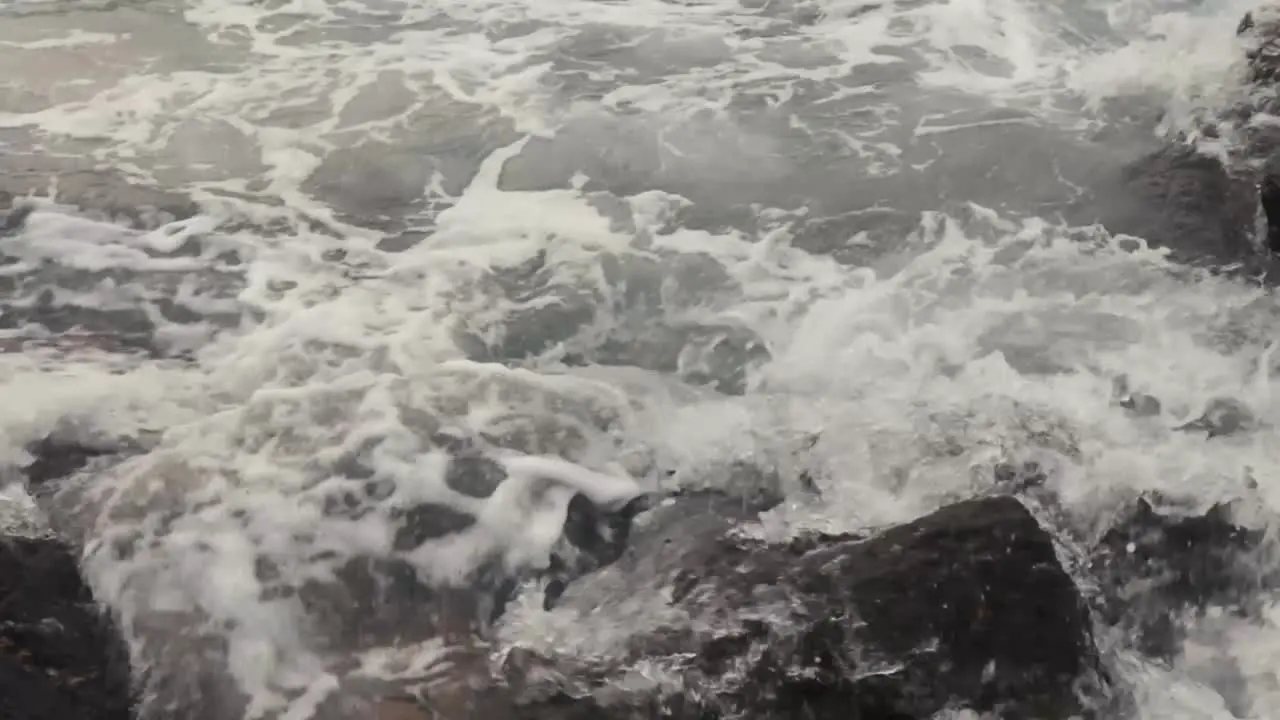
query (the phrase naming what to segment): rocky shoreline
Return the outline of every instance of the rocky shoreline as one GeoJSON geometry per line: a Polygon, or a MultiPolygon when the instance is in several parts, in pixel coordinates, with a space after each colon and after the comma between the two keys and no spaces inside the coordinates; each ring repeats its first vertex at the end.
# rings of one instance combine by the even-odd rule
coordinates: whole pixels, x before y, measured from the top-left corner
{"type": "MultiPolygon", "coordinates": [[[[625,517],[630,529],[626,549],[608,555],[608,568],[573,581],[557,602],[585,613],[644,589],[669,588],[665,601],[692,622],[638,631],[620,656],[587,660],[515,647],[500,656],[474,626],[449,632],[439,590],[395,575],[386,563],[367,567],[372,583],[350,585],[345,602],[333,608],[335,623],[360,623],[362,648],[412,648],[442,633],[454,646],[454,668],[466,681],[355,681],[338,685],[317,707],[315,718],[570,720],[856,718],[925,720],[944,710],[966,709],[1029,720],[1126,717],[1127,688],[1113,672],[1110,634],[1119,633],[1151,662],[1171,662],[1180,651],[1180,619],[1212,610],[1250,615],[1249,600],[1277,583],[1250,570],[1260,554],[1271,547],[1261,533],[1236,525],[1225,505],[1186,515],[1160,497],[1137,498],[1096,541],[1084,544],[1086,563],[1068,569],[1054,537],[1063,531],[1042,518],[1053,497],[1043,479],[1003,486],[1011,493],[960,500],[913,521],[866,536],[809,534],[773,544],[738,532],[772,504],[706,491],[669,496],[625,517]],[[636,683],[636,666],[662,667],[663,682],[636,683]],[[360,595],[360,587],[382,587],[378,597],[360,595]]],[[[0,539],[0,718],[7,720],[136,720],[204,718],[234,720],[243,710],[233,696],[218,692],[217,672],[198,681],[145,683],[130,675],[124,640],[94,601],[79,572],[79,552],[62,539],[49,535],[0,539]]],[[[27,479],[46,484],[85,465],[91,449],[45,441],[27,479]]],[[[601,536],[567,526],[580,551],[599,553],[601,536]]]]}

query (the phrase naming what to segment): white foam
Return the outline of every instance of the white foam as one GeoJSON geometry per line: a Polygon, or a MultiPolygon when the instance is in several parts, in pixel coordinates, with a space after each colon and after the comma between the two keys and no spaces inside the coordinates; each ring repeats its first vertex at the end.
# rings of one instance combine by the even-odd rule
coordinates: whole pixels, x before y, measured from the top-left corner
{"type": "Polygon", "coordinates": [[[48,530],[38,508],[30,496],[18,485],[10,485],[0,489],[0,534],[21,536],[33,536],[45,534],[48,530]]]}
{"type": "MultiPolygon", "coordinates": [[[[1113,17],[1113,22],[1133,32],[1124,42],[1107,51],[1083,59],[1072,69],[1068,86],[1085,96],[1090,106],[1097,108],[1106,100],[1153,93],[1165,100],[1176,124],[1196,111],[1219,106],[1235,91],[1243,72],[1243,46],[1234,33],[1240,18],[1256,5],[1246,0],[1213,3],[1215,12],[1191,14],[1182,9],[1147,8],[1139,16],[1126,18],[1113,17]],[[1166,61],[1175,56],[1178,62],[1166,61]]],[[[1142,3],[1130,2],[1117,7],[1132,9],[1142,3]]]]}

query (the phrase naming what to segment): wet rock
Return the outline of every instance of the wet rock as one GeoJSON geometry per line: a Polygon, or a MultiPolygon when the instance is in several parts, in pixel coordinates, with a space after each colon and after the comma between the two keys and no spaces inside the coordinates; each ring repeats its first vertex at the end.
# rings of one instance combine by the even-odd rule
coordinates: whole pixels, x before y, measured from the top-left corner
{"type": "Polygon", "coordinates": [[[1133,635],[1137,649],[1154,658],[1169,659],[1179,654],[1185,634],[1184,613],[1201,613],[1211,606],[1235,612],[1243,612],[1265,583],[1274,582],[1259,573],[1255,555],[1263,548],[1263,533],[1236,525],[1227,505],[1217,504],[1201,514],[1181,515],[1171,510],[1157,510],[1151,499],[1141,498],[1118,517],[1096,544],[1090,569],[1097,576],[1104,598],[1101,617],[1107,622],[1133,635]]]}
{"type": "Polygon", "coordinates": [[[130,720],[131,712],[129,664],[125,646],[80,579],[77,558],[62,544],[50,538],[0,537],[0,718],[19,720],[130,720]]]}
{"type": "Polygon", "coordinates": [[[445,480],[448,487],[461,494],[476,498],[488,498],[506,478],[506,470],[491,457],[479,452],[461,452],[450,458],[445,480]]]}
{"type": "Polygon", "coordinates": [[[331,152],[304,185],[306,191],[326,200],[347,216],[370,222],[408,215],[421,201],[423,189],[431,179],[432,167],[424,162],[406,162],[399,158],[400,150],[389,144],[370,142],[358,147],[342,148],[331,152]]]}
{"type": "Polygon", "coordinates": [[[647,508],[652,499],[644,496],[636,498],[616,511],[608,512],[579,492],[574,495],[568,506],[562,539],[553,553],[543,603],[545,609],[550,609],[563,593],[570,582],[615,562],[626,552],[635,517],[647,508]]]}
{"type": "Polygon", "coordinates": [[[13,208],[5,215],[0,220],[0,237],[15,234],[21,231],[27,220],[34,210],[34,206],[30,205],[20,205],[13,208]]]}
{"type": "Polygon", "coordinates": [[[1205,431],[1208,438],[1232,435],[1254,429],[1257,425],[1257,420],[1250,408],[1240,401],[1233,398],[1220,397],[1211,399],[1206,405],[1204,412],[1197,418],[1174,429],[1181,431],[1205,431]]]}
{"type": "Polygon", "coordinates": [[[1149,394],[1131,391],[1128,375],[1122,374],[1112,379],[1112,401],[1131,415],[1137,417],[1145,417],[1158,416],[1162,410],[1162,405],[1158,398],[1149,394]]]}
{"type": "Polygon", "coordinates": [[[401,514],[402,523],[398,529],[393,543],[396,550],[403,551],[413,550],[429,540],[436,539],[461,532],[475,524],[476,520],[474,516],[436,503],[425,503],[408,509],[401,514]]]}
{"type": "Polygon", "coordinates": [[[347,561],[338,569],[332,581],[310,580],[300,587],[296,596],[310,619],[313,637],[332,649],[347,651],[405,642],[418,642],[437,635],[450,620],[442,615],[442,595],[428,587],[420,580],[412,566],[403,561],[379,558],[357,557],[347,561]]]}
{"type": "Polygon", "coordinates": [[[1245,45],[1247,73],[1243,79],[1249,87],[1247,99],[1226,110],[1223,119],[1241,139],[1239,146],[1228,149],[1240,158],[1244,176],[1257,182],[1257,195],[1265,224],[1264,248],[1273,254],[1280,253],[1280,180],[1280,131],[1271,123],[1255,122],[1256,115],[1262,114],[1273,115],[1280,107],[1275,85],[1280,76],[1280,16],[1272,5],[1244,15],[1236,31],[1245,45]]]}
{"type": "Polygon", "coordinates": [[[1162,405],[1158,398],[1144,393],[1134,393],[1119,401],[1118,405],[1138,417],[1145,417],[1158,416],[1162,410],[1162,405]]]}
{"type": "Polygon", "coordinates": [[[748,374],[771,358],[770,352],[761,338],[748,329],[720,324],[666,324],[658,319],[617,328],[596,347],[584,352],[578,360],[582,364],[623,365],[634,366],[665,373],[675,373],[691,384],[706,386],[727,395],[742,395],[746,390],[748,374]]]}
{"type": "Polygon", "coordinates": [[[1038,462],[1028,461],[1018,465],[1006,462],[998,463],[993,469],[993,474],[996,487],[1002,492],[1016,495],[1044,486],[1048,479],[1048,475],[1038,462]]]}
{"type": "Polygon", "coordinates": [[[31,462],[22,468],[28,484],[34,486],[66,477],[84,468],[93,458],[111,455],[119,453],[119,448],[96,445],[49,435],[27,446],[26,450],[33,458],[31,462]]]}
{"type": "Polygon", "coordinates": [[[1273,253],[1280,253],[1280,179],[1271,174],[1263,178],[1259,188],[1260,203],[1262,206],[1266,222],[1266,248],[1273,253]]]}
{"type": "Polygon", "coordinates": [[[1002,497],[961,502],[871,537],[817,535],[774,545],[722,532],[726,524],[712,517],[694,537],[661,536],[683,528],[683,524],[647,524],[623,560],[652,587],[671,586],[671,604],[693,618],[688,627],[660,628],[636,637],[630,662],[641,657],[676,674],[686,692],[626,692],[597,683],[591,693],[527,692],[520,718],[752,718],[928,718],[944,708],[966,708],[1012,718],[1068,718],[1086,711],[1077,689],[1101,694],[1099,658],[1093,645],[1088,614],[1073,581],[1059,565],[1050,536],[1016,499],[1002,497]],[[648,536],[652,528],[662,528],[658,537],[648,536]]]}
{"type": "Polygon", "coordinates": [[[677,360],[678,372],[688,383],[711,386],[717,391],[729,395],[741,395],[746,392],[749,372],[771,359],[771,354],[761,339],[748,329],[727,326],[716,328],[702,328],[700,332],[689,337],[677,360]]]}
{"type": "MultiPolygon", "coordinates": [[[[459,585],[431,585],[402,554],[413,550],[426,541],[466,530],[476,521],[474,517],[437,504],[422,504],[405,512],[406,523],[396,535],[394,554],[386,557],[361,556],[344,560],[330,580],[311,579],[297,588],[296,594],[311,622],[310,635],[332,649],[349,650],[422,642],[437,636],[461,639],[482,637],[504,612],[522,581],[538,577],[548,579],[544,603],[551,606],[569,584],[616,561],[627,547],[632,523],[648,502],[643,496],[617,509],[604,508],[578,493],[570,501],[561,540],[554,547],[550,567],[508,572],[496,561],[483,566],[459,585]]],[[[269,585],[266,599],[289,598],[296,593],[281,581],[278,565],[268,558],[258,558],[256,575],[269,585]]]]}
{"type": "Polygon", "coordinates": [[[1101,181],[1089,201],[1096,213],[1094,217],[1077,219],[1098,221],[1112,234],[1122,233],[1141,237],[1155,246],[1169,248],[1178,261],[1219,266],[1252,260],[1258,253],[1253,240],[1257,200],[1257,190],[1250,180],[1234,173],[1218,158],[1181,143],[1172,143],[1127,165],[1119,176],[1101,181]]]}
{"type": "Polygon", "coordinates": [[[1267,85],[1274,82],[1280,75],[1280,26],[1277,22],[1280,18],[1273,7],[1265,7],[1245,14],[1238,25],[1236,32],[1247,43],[1246,56],[1248,63],[1248,80],[1254,84],[1267,85]]]}

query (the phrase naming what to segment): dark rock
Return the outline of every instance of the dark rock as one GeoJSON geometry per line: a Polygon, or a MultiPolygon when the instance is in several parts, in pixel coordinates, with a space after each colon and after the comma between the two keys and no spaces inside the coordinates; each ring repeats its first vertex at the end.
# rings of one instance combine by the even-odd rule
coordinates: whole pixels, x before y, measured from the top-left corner
{"type": "Polygon", "coordinates": [[[457,492],[475,498],[488,498],[506,478],[506,470],[492,458],[480,452],[471,451],[453,455],[450,460],[445,479],[447,486],[457,492]]]}
{"type": "Polygon", "coordinates": [[[1020,466],[1009,463],[999,463],[993,469],[993,474],[996,486],[1001,491],[1012,494],[1018,494],[1036,488],[1044,486],[1048,478],[1046,473],[1039,464],[1033,461],[1023,462],[1020,466]]]}
{"type": "Polygon", "coordinates": [[[630,661],[641,657],[676,670],[689,694],[661,697],[615,690],[610,701],[599,685],[590,697],[574,701],[566,692],[540,692],[515,716],[523,718],[746,718],[768,720],[799,717],[856,719],[927,718],[948,707],[997,712],[1001,718],[1066,718],[1088,711],[1079,693],[1103,675],[1092,640],[1089,616],[1073,582],[1058,562],[1051,537],[1016,499],[1000,497],[961,502],[868,539],[849,536],[814,536],[783,544],[769,544],[715,531],[718,523],[710,520],[692,543],[663,535],[680,525],[660,522],[637,529],[637,542],[620,562],[645,577],[637,582],[672,587],[672,603],[692,616],[690,628],[660,628],[636,638],[630,661]],[[659,537],[642,537],[659,527],[659,537]]]}
{"type": "Polygon", "coordinates": [[[0,537],[0,717],[9,720],[127,720],[131,719],[129,660],[123,643],[80,579],[77,559],[64,545],[48,538],[0,537]]]}
{"type": "Polygon", "coordinates": [[[572,497],[567,509],[564,531],[565,540],[571,545],[600,560],[603,565],[617,560],[625,549],[632,520],[643,507],[643,497],[625,505],[619,513],[608,514],[583,494],[577,493],[572,497]]]}
{"type": "Polygon", "coordinates": [[[1246,171],[1244,175],[1257,180],[1257,194],[1266,224],[1265,247],[1271,254],[1280,253],[1280,170],[1280,132],[1270,123],[1252,122],[1259,113],[1274,114],[1280,107],[1280,97],[1276,91],[1276,83],[1280,76],[1280,20],[1273,7],[1245,14],[1236,30],[1246,44],[1247,74],[1244,79],[1251,87],[1248,99],[1224,112],[1224,121],[1231,124],[1242,140],[1242,147],[1233,150],[1241,159],[1246,171]]]}
{"type": "Polygon", "coordinates": [[[1245,404],[1233,398],[1219,397],[1210,400],[1201,416],[1176,428],[1180,431],[1204,431],[1210,439],[1215,437],[1232,435],[1253,429],[1257,424],[1255,416],[1245,404]]]}
{"type": "Polygon", "coordinates": [[[425,542],[461,532],[472,526],[476,521],[475,516],[435,503],[423,503],[402,512],[403,524],[398,528],[394,541],[395,550],[405,551],[417,548],[425,542]]]}
{"type": "Polygon", "coordinates": [[[1145,393],[1131,391],[1129,377],[1123,374],[1113,378],[1112,398],[1113,402],[1134,416],[1139,417],[1158,416],[1162,411],[1162,404],[1155,396],[1145,393]]]}
{"type": "Polygon", "coordinates": [[[1232,173],[1221,159],[1208,155],[1189,145],[1177,143],[1160,149],[1130,164],[1118,176],[1101,181],[1088,202],[1097,214],[1093,218],[1111,232],[1137,236],[1156,246],[1169,248],[1176,260],[1187,263],[1220,266],[1253,261],[1258,254],[1253,238],[1258,193],[1250,178],[1232,173]]]}
{"type": "Polygon", "coordinates": [[[615,512],[608,512],[580,493],[571,498],[567,511],[563,537],[552,557],[549,579],[544,598],[544,609],[550,609],[564,592],[570,582],[615,562],[621,557],[627,548],[633,522],[637,514],[647,509],[651,499],[645,496],[637,497],[615,512]]]}
{"type": "Polygon", "coordinates": [[[1158,398],[1144,393],[1134,393],[1119,401],[1120,406],[1135,416],[1140,417],[1158,416],[1162,410],[1162,405],[1158,398]]]}
{"type": "MultiPolygon", "coordinates": [[[[484,636],[504,611],[522,581],[539,576],[549,580],[545,603],[550,606],[569,584],[616,561],[626,549],[633,519],[646,507],[647,498],[638,498],[618,509],[604,508],[579,493],[570,501],[562,538],[554,549],[549,568],[510,573],[495,562],[483,566],[458,586],[433,586],[420,577],[412,565],[399,556],[429,540],[465,530],[475,522],[474,517],[436,504],[422,504],[404,512],[406,523],[396,537],[393,557],[357,557],[344,561],[331,580],[309,580],[295,591],[311,622],[311,635],[328,647],[345,651],[420,641],[439,636],[462,638],[484,636]]],[[[266,599],[289,598],[295,594],[291,588],[278,582],[281,574],[275,561],[260,557],[255,567],[258,578],[270,584],[266,599]]]]}
{"type": "Polygon", "coordinates": [[[21,231],[27,220],[34,210],[34,206],[29,205],[20,205],[13,208],[0,220],[0,237],[15,234],[21,231]]]}
{"type": "Polygon", "coordinates": [[[1172,512],[1158,512],[1148,498],[1141,498],[1118,518],[1097,543],[1090,566],[1103,591],[1102,619],[1133,634],[1137,649],[1154,658],[1169,659],[1179,655],[1185,632],[1181,619],[1185,612],[1202,612],[1211,605],[1242,613],[1267,581],[1252,560],[1262,547],[1263,533],[1234,524],[1228,507],[1218,503],[1202,514],[1181,516],[1172,512]]]}
{"type": "MultiPolygon", "coordinates": [[[[731,606],[747,601],[776,574],[781,584],[807,600],[792,619],[800,628],[768,639],[768,649],[756,664],[753,680],[736,689],[737,703],[743,710],[773,704],[775,715],[802,700],[812,705],[816,695],[833,710],[852,701],[859,717],[930,716],[956,700],[972,709],[1047,718],[1069,716],[1079,710],[1072,686],[1090,670],[1091,645],[1087,617],[1072,581],[1057,563],[1051,540],[1022,505],[1009,498],[959,503],[909,525],[894,528],[869,541],[832,540],[795,557],[740,545],[712,568],[702,569],[680,600],[687,605],[693,591],[730,578],[734,588],[716,593],[715,604],[731,606]]],[[[760,633],[745,625],[747,635],[760,633]]]]}
{"type": "Polygon", "coordinates": [[[1260,200],[1264,213],[1267,225],[1267,235],[1266,242],[1268,250],[1273,253],[1280,253],[1280,181],[1274,175],[1268,175],[1262,179],[1259,190],[1260,200]]]}
{"type": "Polygon", "coordinates": [[[1237,26],[1236,35],[1242,35],[1255,27],[1255,23],[1252,12],[1246,12],[1237,26]]]}
{"type": "Polygon", "coordinates": [[[297,596],[312,622],[312,636],[334,650],[350,651],[403,642],[419,642],[436,635],[445,621],[438,613],[441,595],[421,582],[412,566],[400,560],[359,557],[345,562],[335,574],[334,581],[309,580],[299,588],[297,596]]]}
{"type": "Polygon", "coordinates": [[[122,451],[122,447],[65,438],[52,434],[28,445],[25,449],[34,459],[21,469],[29,486],[33,487],[41,485],[50,481],[64,478],[86,467],[93,458],[115,455],[122,451]]]}
{"type": "Polygon", "coordinates": [[[1264,87],[1275,82],[1280,73],[1280,29],[1275,11],[1269,8],[1255,12],[1247,12],[1237,27],[1237,35],[1245,39],[1249,46],[1246,50],[1246,57],[1248,61],[1248,81],[1264,87]]]}

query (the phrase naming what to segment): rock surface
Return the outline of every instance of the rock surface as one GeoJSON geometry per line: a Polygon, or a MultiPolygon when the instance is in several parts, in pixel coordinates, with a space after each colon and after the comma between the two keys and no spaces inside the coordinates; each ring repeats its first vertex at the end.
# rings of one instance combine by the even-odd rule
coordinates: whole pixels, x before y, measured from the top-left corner
{"type": "Polygon", "coordinates": [[[0,537],[0,717],[4,720],[129,720],[131,704],[129,666],[125,649],[82,582],[76,557],[65,545],[47,538],[0,537]]]}
{"type": "Polygon", "coordinates": [[[1096,220],[1113,233],[1123,233],[1143,238],[1153,245],[1169,248],[1177,259],[1184,262],[1223,265],[1251,260],[1259,254],[1253,238],[1258,198],[1250,178],[1234,174],[1218,158],[1203,154],[1193,147],[1171,144],[1129,165],[1117,176],[1095,189],[1090,204],[1096,207],[1096,220]]]}
{"type": "MultiPolygon", "coordinates": [[[[927,718],[948,707],[998,712],[1000,717],[1066,718],[1086,711],[1087,699],[1101,697],[1101,666],[1091,638],[1089,615],[1074,583],[1058,563],[1051,538],[1017,499],[1001,497],[960,502],[865,540],[850,536],[813,536],[778,545],[727,535],[697,537],[694,549],[682,542],[639,543],[650,556],[619,560],[656,575],[636,581],[671,587],[671,603],[692,620],[686,627],[660,627],[636,639],[619,668],[643,657],[678,678],[677,690],[617,695],[596,684],[593,695],[573,701],[567,688],[550,689],[536,676],[554,676],[560,659],[518,654],[507,665],[526,697],[516,715],[522,718],[794,718],[927,718]]],[[[588,674],[611,677],[598,667],[588,674]]]]}
{"type": "Polygon", "coordinates": [[[1100,619],[1125,631],[1136,649],[1154,659],[1169,661],[1179,655],[1185,635],[1184,615],[1202,613],[1212,606],[1237,614],[1246,614],[1265,586],[1275,587],[1275,578],[1258,573],[1260,554],[1266,551],[1264,532],[1240,526],[1233,520],[1228,505],[1218,504],[1199,514],[1182,514],[1171,508],[1157,508],[1152,499],[1140,498],[1132,507],[1125,510],[1099,540],[1092,555],[1091,569],[1100,582],[1104,600],[1100,619]]]}

